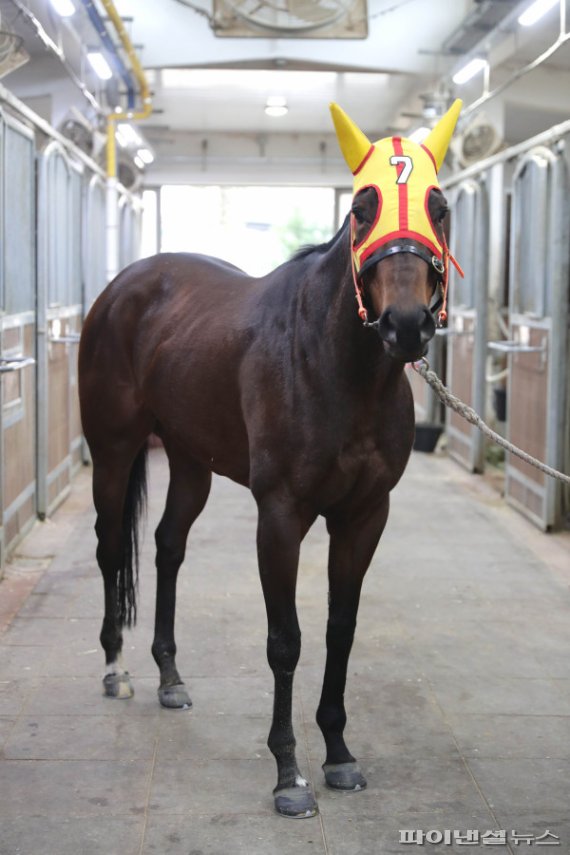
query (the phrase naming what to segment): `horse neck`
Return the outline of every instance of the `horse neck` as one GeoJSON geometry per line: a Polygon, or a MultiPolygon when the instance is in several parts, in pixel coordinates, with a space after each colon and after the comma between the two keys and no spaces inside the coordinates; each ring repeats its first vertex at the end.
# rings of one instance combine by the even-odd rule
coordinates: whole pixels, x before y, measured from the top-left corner
{"type": "Polygon", "coordinates": [[[358,383],[359,387],[368,387],[375,395],[390,378],[401,375],[402,365],[393,362],[385,353],[376,331],[365,328],[359,316],[352,273],[348,232],[340,235],[313,270],[300,280],[300,306],[309,326],[316,333],[310,338],[316,351],[312,357],[329,366],[338,382],[344,378],[351,384],[358,383]]]}

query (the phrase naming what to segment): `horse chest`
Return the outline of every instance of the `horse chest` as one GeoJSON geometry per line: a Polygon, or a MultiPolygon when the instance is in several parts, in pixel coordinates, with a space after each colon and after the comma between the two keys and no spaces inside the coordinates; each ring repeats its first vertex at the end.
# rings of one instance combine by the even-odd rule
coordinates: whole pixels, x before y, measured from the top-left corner
{"type": "Polygon", "coordinates": [[[330,436],[328,444],[325,430],[318,447],[305,458],[305,466],[297,469],[298,483],[302,485],[307,496],[312,495],[321,511],[342,502],[352,503],[386,494],[395,486],[404,471],[410,452],[413,432],[404,431],[400,436],[387,437],[376,425],[374,430],[356,432],[343,438],[342,443],[334,442],[330,436]]]}

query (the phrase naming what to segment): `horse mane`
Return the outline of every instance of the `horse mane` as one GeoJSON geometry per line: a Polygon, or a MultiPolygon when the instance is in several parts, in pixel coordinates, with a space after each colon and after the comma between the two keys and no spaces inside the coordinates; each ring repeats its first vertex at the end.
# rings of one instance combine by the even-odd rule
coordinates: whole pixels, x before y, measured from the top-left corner
{"type": "Polygon", "coordinates": [[[348,225],[350,215],[348,213],[342,225],[335,235],[327,242],[321,244],[307,245],[301,247],[291,256],[290,261],[302,260],[313,253],[324,254],[336,244],[342,237],[348,225]]]}

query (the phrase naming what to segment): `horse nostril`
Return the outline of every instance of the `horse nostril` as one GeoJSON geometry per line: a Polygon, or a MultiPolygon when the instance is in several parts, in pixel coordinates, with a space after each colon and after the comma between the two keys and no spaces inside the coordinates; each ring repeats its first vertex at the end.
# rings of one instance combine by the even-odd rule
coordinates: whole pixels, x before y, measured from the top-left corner
{"type": "Polygon", "coordinates": [[[419,306],[407,311],[402,311],[394,306],[389,306],[381,315],[378,326],[378,331],[381,339],[391,345],[396,345],[404,351],[417,351],[430,341],[435,332],[435,323],[429,309],[424,306],[419,306]]]}
{"type": "Polygon", "coordinates": [[[420,324],[419,331],[420,329],[420,338],[423,344],[426,343],[432,339],[435,333],[435,323],[432,315],[428,308],[424,308],[421,310],[423,313],[423,319],[420,324]]]}
{"type": "Polygon", "coordinates": [[[378,330],[381,339],[390,343],[395,344],[397,339],[397,329],[394,323],[391,309],[386,309],[382,314],[380,320],[378,330]]]}

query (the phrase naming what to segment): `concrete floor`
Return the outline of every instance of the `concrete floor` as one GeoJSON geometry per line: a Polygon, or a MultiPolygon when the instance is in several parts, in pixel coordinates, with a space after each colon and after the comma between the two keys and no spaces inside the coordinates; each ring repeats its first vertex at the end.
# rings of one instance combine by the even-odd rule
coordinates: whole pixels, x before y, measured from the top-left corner
{"type": "Polygon", "coordinates": [[[157,674],[150,652],[154,588],[151,535],[164,499],[167,471],[161,451],[152,453],[150,518],[144,547],[139,626],[126,636],[125,659],[135,681],[135,698],[115,702],[101,697],[102,655],[98,641],[102,611],[102,585],[94,560],[95,544],[88,472],[79,474],[71,497],[50,522],[39,524],[25,541],[0,588],[5,628],[0,646],[0,855],[284,855],[302,852],[359,855],[406,852],[399,831],[451,832],[452,844],[425,842],[426,851],[467,852],[452,832],[506,830],[506,843],[498,850],[513,852],[557,842],[555,837],[515,844],[512,832],[540,837],[548,830],[559,839],[558,852],[570,853],[570,557],[568,538],[543,536],[501,503],[496,494],[443,458],[416,455],[394,495],[390,522],[365,583],[347,690],[348,742],[369,781],[368,790],[348,795],[325,789],[322,776],[323,744],[314,720],[323,669],[326,613],[326,538],[319,522],[304,543],[298,601],[303,640],[294,707],[300,765],[319,798],[320,817],[298,822],[273,814],[274,761],[265,745],[271,716],[272,682],[265,658],[265,614],[255,561],[255,507],[249,492],[218,478],[207,508],[191,532],[188,566],[181,571],[177,622],[178,662],[195,702],[192,712],[161,711],[156,700],[157,674]]]}

